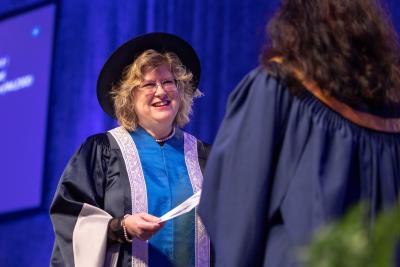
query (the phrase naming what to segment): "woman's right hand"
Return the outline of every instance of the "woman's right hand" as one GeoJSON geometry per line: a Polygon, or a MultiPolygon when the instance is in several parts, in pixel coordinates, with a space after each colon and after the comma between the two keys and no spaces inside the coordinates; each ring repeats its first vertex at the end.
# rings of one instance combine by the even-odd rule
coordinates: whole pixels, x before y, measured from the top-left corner
{"type": "Polygon", "coordinates": [[[161,223],[159,218],[154,216],[147,213],[138,213],[129,215],[124,218],[124,223],[128,233],[131,237],[137,238],[144,241],[150,239],[155,233],[161,229],[164,224],[165,223],[161,223]]]}

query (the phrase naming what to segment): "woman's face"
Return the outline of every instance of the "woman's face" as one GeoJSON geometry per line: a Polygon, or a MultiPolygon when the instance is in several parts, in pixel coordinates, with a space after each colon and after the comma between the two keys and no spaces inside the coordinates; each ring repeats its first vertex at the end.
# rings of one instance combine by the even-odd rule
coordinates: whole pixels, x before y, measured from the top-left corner
{"type": "Polygon", "coordinates": [[[159,129],[170,130],[180,106],[180,98],[173,74],[172,74],[168,65],[164,64],[144,74],[140,86],[134,90],[134,110],[138,118],[139,125],[147,129],[159,129]]]}

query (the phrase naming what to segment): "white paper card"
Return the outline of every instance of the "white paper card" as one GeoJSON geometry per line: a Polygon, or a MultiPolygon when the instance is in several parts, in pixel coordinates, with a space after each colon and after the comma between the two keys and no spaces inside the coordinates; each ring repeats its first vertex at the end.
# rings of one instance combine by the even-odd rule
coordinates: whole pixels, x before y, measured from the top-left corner
{"type": "Polygon", "coordinates": [[[163,222],[169,220],[186,213],[190,211],[198,205],[200,200],[201,190],[200,190],[194,194],[179,205],[177,206],[160,217],[162,223],[163,222]]]}

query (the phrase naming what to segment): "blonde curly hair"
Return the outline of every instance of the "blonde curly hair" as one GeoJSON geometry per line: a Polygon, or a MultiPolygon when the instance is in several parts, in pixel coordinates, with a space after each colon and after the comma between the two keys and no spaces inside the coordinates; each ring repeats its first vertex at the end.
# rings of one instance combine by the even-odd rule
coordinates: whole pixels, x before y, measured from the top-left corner
{"type": "Polygon", "coordinates": [[[127,66],[119,83],[113,86],[111,93],[113,100],[115,114],[119,124],[129,131],[134,131],[138,126],[138,118],[134,110],[134,96],[133,92],[138,88],[142,81],[145,73],[149,72],[164,64],[169,66],[176,82],[179,93],[180,102],[180,106],[174,121],[174,125],[182,127],[190,121],[189,116],[192,111],[193,99],[201,95],[201,92],[195,87],[195,83],[193,79],[193,75],[182,63],[176,54],[172,52],[167,52],[163,53],[150,49],[145,51],[137,57],[131,65],[127,66]]]}

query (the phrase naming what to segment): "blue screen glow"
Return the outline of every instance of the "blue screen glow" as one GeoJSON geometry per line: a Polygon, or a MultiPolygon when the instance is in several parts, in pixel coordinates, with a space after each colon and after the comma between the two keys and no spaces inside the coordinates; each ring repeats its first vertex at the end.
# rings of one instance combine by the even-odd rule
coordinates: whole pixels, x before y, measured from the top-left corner
{"type": "Polygon", "coordinates": [[[43,173],[47,111],[49,88],[55,9],[55,5],[48,5],[16,16],[10,17],[0,21],[0,130],[0,179],[1,183],[0,190],[0,213],[16,211],[21,209],[37,207],[40,205],[43,173]]]}

